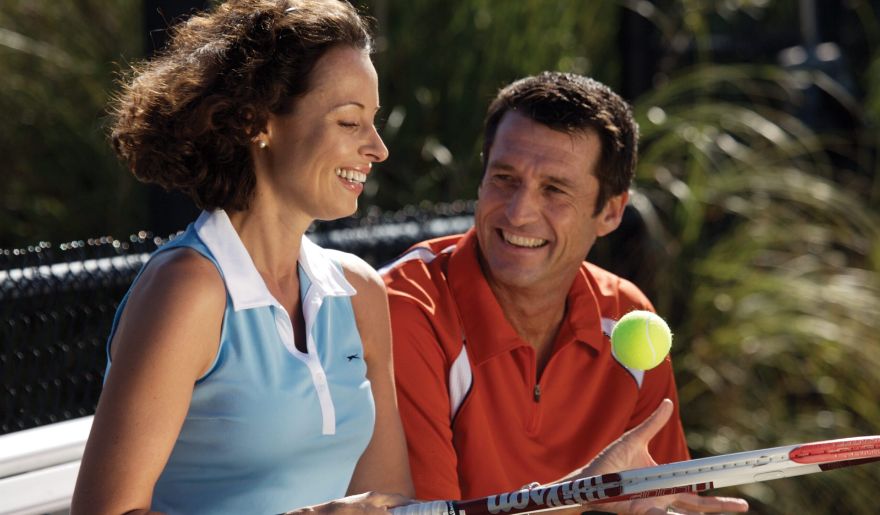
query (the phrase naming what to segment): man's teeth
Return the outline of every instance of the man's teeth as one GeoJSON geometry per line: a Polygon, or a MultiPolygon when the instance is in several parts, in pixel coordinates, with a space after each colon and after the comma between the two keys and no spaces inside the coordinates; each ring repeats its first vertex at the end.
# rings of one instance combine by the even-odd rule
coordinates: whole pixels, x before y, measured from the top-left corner
{"type": "Polygon", "coordinates": [[[506,242],[516,246],[532,248],[539,247],[545,244],[546,240],[538,238],[532,238],[510,234],[503,231],[503,235],[506,242]]]}
{"type": "Polygon", "coordinates": [[[340,177],[345,179],[351,182],[361,183],[365,182],[367,178],[367,174],[354,170],[335,168],[335,174],[340,177]]]}

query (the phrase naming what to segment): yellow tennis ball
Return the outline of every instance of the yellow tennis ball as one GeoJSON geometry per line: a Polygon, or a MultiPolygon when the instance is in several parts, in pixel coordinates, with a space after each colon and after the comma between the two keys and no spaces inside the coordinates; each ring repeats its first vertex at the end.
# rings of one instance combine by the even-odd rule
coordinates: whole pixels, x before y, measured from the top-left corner
{"type": "Polygon", "coordinates": [[[613,354],[618,361],[627,367],[640,370],[649,370],[660,364],[669,352],[672,341],[672,335],[668,326],[664,320],[654,313],[647,311],[633,311],[621,317],[614,327],[611,336],[613,354]]]}

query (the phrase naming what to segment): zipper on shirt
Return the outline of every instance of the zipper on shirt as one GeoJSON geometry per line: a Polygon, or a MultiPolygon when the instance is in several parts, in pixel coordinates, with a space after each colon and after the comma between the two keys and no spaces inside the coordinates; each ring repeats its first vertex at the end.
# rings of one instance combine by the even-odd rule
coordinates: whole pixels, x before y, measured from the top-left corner
{"type": "Polygon", "coordinates": [[[541,387],[536,372],[536,363],[533,350],[530,346],[526,351],[531,351],[532,355],[527,372],[528,376],[531,380],[530,388],[531,396],[530,409],[527,409],[528,415],[525,427],[527,434],[536,436],[539,423],[541,407],[540,399],[542,394],[541,387]]]}

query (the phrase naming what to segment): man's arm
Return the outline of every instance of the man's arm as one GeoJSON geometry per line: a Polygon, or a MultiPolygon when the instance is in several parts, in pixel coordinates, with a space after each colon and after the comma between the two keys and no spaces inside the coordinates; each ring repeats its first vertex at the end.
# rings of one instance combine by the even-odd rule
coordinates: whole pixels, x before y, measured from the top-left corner
{"type": "Polygon", "coordinates": [[[453,443],[447,373],[449,364],[431,321],[426,314],[413,300],[397,295],[389,295],[393,341],[394,368],[400,413],[406,435],[411,470],[417,498],[423,499],[459,499],[461,495],[460,487],[458,482],[457,457],[453,443]]]}
{"type": "Polygon", "coordinates": [[[627,428],[633,428],[647,418],[660,404],[665,399],[670,399],[673,404],[673,412],[668,423],[652,438],[649,447],[651,455],[659,463],[667,463],[686,460],[690,459],[679,411],[679,403],[671,361],[668,356],[658,367],[646,373],[640,396],[635,410],[627,428]]]}
{"type": "MultiPolygon", "coordinates": [[[[659,463],[668,463],[690,459],[680,415],[677,389],[670,357],[668,355],[657,367],[646,372],[640,390],[638,401],[627,425],[628,430],[634,428],[648,418],[665,399],[670,399],[674,407],[668,423],[663,426],[650,441],[649,450],[652,457],[659,463]]],[[[618,318],[633,310],[657,311],[642,291],[633,283],[624,279],[618,278],[615,285],[616,295],[619,300],[618,318]]]]}

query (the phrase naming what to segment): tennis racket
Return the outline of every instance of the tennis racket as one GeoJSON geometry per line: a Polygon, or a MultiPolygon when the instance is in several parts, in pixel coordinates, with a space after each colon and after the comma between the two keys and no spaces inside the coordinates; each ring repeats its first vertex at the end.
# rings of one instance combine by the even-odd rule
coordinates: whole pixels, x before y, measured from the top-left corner
{"type": "Polygon", "coordinates": [[[583,478],[465,501],[434,501],[398,507],[391,510],[394,515],[502,515],[546,511],[578,505],[613,502],[690,492],[696,493],[722,487],[796,476],[867,463],[880,460],[880,436],[861,437],[831,440],[734,453],[583,478]]]}

